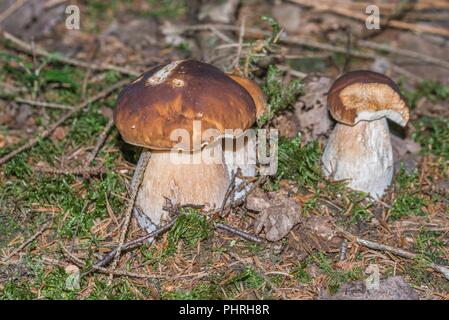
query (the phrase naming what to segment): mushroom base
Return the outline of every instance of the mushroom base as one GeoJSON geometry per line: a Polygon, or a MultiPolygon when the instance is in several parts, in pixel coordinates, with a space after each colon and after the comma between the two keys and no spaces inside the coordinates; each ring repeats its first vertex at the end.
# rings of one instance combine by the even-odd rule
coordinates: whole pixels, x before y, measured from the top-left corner
{"type": "MultiPolygon", "coordinates": [[[[256,163],[257,159],[256,138],[254,135],[248,135],[246,139],[242,137],[237,139],[244,139],[237,143],[236,141],[228,139],[223,139],[224,159],[230,180],[239,168],[242,177],[255,177],[257,173],[257,168],[256,163]]],[[[235,176],[235,191],[233,194],[233,201],[239,200],[245,197],[248,192],[251,188],[252,184],[245,181],[238,176],[235,176]]]]}
{"type": "Polygon", "coordinates": [[[347,180],[349,186],[353,189],[369,193],[374,199],[378,199],[383,195],[385,190],[391,183],[393,175],[393,156],[392,149],[387,121],[385,118],[372,121],[361,121],[354,126],[350,126],[342,124],[337,124],[330,137],[323,154],[322,161],[322,167],[324,175],[335,180],[347,180]]]}
{"type": "Polygon", "coordinates": [[[228,176],[226,168],[223,164],[205,163],[202,159],[206,152],[210,152],[207,147],[202,150],[195,153],[183,153],[177,156],[178,163],[174,162],[170,151],[152,151],[150,159],[145,171],[135,205],[140,207],[145,215],[140,214],[137,210],[133,211],[141,227],[145,229],[147,232],[151,232],[168,220],[168,212],[161,208],[166,205],[166,198],[170,199],[173,205],[191,204],[200,205],[204,205],[206,210],[221,206],[223,200],[228,187],[228,176]]]}

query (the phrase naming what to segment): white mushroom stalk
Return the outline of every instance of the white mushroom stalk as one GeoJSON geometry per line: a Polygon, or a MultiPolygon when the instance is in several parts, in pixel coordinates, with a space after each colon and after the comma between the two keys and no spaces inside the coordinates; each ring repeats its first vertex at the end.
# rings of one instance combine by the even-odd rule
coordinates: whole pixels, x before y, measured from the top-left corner
{"type": "Polygon", "coordinates": [[[356,190],[360,190],[369,193],[372,197],[376,199],[382,196],[385,190],[391,183],[393,175],[393,155],[388,126],[386,118],[373,121],[361,121],[352,127],[344,124],[337,123],[328,141],[322,157],[322,166],[324,174],[334,180],[348,180],[348,186],[356,190]]]}
{"type": "MultiPolygon", "coordinates": [[[[204,210],[209,210],[220,207],[224,199],[228,186],[228,174],[225,165],[218,163],[206,163],[202,160],[211,152],[210,147],[205,147],[201,151],[191,152],[184,152],[177,155],[171,154],[171,151],[151,151],[151,157],[145,171],[135,205],[141,209],[141,212],[135,208],[134,214],[138,220],[139,224],[149,233],[155,230],[157,226],[165,224],[169,219],[169,212],[163,209],[167,204],[167,198],[173,205],[180,204],[187,204],[204,205],[204,210]]],[[[136,183],[133,178],[132,188],[136,183]]]]}
{"type": "Polygon", "coordinates": [[[329,108],[334,119],[338,121],[326,145],[322,158],[322,168],[324,175],[334,180],[346,180],[350,188],[368,193],[374,199],[378,199],[383,196],[385,191],[392,182],[393,174],[393,154],[387,118],[404,127],[408,121],[409,117],[408,108],[397,87],[392,80],[383,75],[368,71],[355,71],[346,74],[336,80],[329,92],[328,99],[329,108]]]}

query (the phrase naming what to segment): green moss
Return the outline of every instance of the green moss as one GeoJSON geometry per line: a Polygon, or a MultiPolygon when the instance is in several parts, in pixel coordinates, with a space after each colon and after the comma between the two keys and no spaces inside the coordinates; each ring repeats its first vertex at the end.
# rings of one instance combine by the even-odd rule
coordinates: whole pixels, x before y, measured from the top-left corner
{"type": "Polygon", "coordinates": [[[394,220],[400,219],[401,217],[408,216],[423,216],[427,214],[422,210],[427,204],[427,199],[420,192],[419,177],[417,171],[409,175],[405,170],[402,164],[396,180],[396,195],[393,201],[390,213],[390,218],[394,220]]]}
{"type": "Polygon", "coordinates": [[[171,292],[164,292],[162,295],[162,299],[175,300],[216,300],[223,299],[223,296],[219,286],[213,283],[202,283],[197,285],[190,290],[178,290],[171,292]]]}
{"type": "Polygon", "coordinates": [[[256,289],[260,287],[265,281],[263,277],[256,272],[252,267],[247,266],[239,273],[226,281],[226,285],[235,285],[239,283],[243,283],[244,287],[249,288],[256,289]]]}
{"type": "Polygon", "coordinates": [[[328,257],[322,252],[317,253],[312,255],[311,258],[323,272],[328,278],[327,283],[329,290],[329,294],[334,294],[342,284],[351,281],[360,280],[364,277],[363,271],[360,267],[356,267],[351,270],[347,271],[332,268],[332,264],[333,264],[332,260],[328,257]]]}
{"type": "Polygon", "coordinates": [[[306,271],[306,268],[308,264],[305,262],[301,262],[293,269],[292,274],[295,280],[296,280],[301,284],[308,284],[312,279],[311,275],[306,271]]]}
{"type": "Polygon", "coordinates": [[[352,203],[352,207],[349,214],[350,218],[349,222],[353,224],[367,221],[371,218],[372,214],[369,210],[372,207],[373,203],[364,201],[367,197],[366,193],[355,191],[351,191],[347,194],[348,200],[352,203]]]}
{"type": "Polygon", "coordinates": [[[434,102],[445,100],[449,97],[449,86],[445,85],[440,82],[432,80],[425,80],[420,83],[412,90],[407,90],[404,86],[404,80],[400,78],[399,85],[402,93],[406,98],[410,107],[415,108],[417,103],[420,99],[424,97],[428,99],[429,101],[434,102]]]}
{"type": "Polygon", "coordinates": [[[302,85],[300,81],[294,80],[287,84],[288,85],[282,83],[281,74],[280,70],[276,67],[270,64],[265,82],[262,88],[267,98],[268,112],[257,120],[259,126],[262,126],[275,116],[285,109],[291,108],[296,101],[297,97],[302,93],[302,85]]]}
{"type": "Polygon", "coordinates": [[[301,145],[301,137],[299,136],[291,140],[283,138],[279,139],[278,158],[278,163],[277,180],[284,179],[288,179],[296,181],[301,186],[309,186],[316,187],[317,183],[321,180],[321,171],[319,167],[319,161],[321,154],[321,150],[318,142],[316,141],[310,142],[305,145],[301,145]]]}
{"type": "Polygon", "coordinates": [[[180,17],[186,14],[188,9],[188,2],[184,0],[147,0],[150,6],[150,10],[148,12],[144,12],[143,15],[164,18],[170,18],[172,19],[180,17]]]}
{"type": "Polygon", "coordinates": [[[213,228],[207,220],[207,217],[196,210],[192,209],[187,209],[177,218],[175,223],[168,233],[168,244],[164,254],[170,254],[176,251],[177,246],[180,240],[188,247],[192,248],[199,242],[209,237],[212,232],[213,228]]]}
{"type": "Polygon", "coordinates": [[[446,118],[424,116],[418,120],[414,124],[417,130],[412,134],[413,139],[419,143],[422,147],[422,151],[426,154],[433,154],[437,156],[441,157],[447,161],[449,158],[449,143],[444,143],[449,141],[449,123],[446,118]]]}

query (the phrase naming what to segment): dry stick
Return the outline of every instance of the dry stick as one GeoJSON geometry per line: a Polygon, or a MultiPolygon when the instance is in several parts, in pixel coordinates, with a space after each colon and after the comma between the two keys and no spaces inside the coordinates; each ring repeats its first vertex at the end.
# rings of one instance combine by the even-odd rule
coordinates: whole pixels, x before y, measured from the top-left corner
{"type": "MultiPolygon", "coordinates": [[[[378,250],[392,253],[392,254],[408,259],[413,259],[418,258],[418,255],[414,253],[398,248],[393,247],[388,245],[381,244],[373,241],[363,239],[355,236],[339,227],[336,226],[337,231],[338,231],[345,236],[354,241],[358,244],[374,250],[378,250]]],[[[430,262],[428,266],[434,270],[441,273],[449,281],[449,268],[447,267],[430,262]]]]}
{"type": "Polygon", "coordinates": [[[43,107],[59,109],[68,110],[73,110],[73,106],[55,103],[46,102],[40,101],[36,101],[20,98],[14,98],[14,101],[21,103],[27,104],[31,106],[39,106],[43,107]]]}
{"type": "MultiPolygon", "coordinates": [[[[116,276],[126,276],[136,278],[151,279],[158,278],[158,276],[156,275],[150,275],[130,272],[117,270],[116,271],[112,271],[112,274],[116,276]]],[[[74,264],[80,268],[85,268],[86,264],[80,259],[74,255],[66,248],[60,242],[60,245],[63,251],[63,254],[74,264]]],[[[92,269],[94,269],[99,272],[106,274],[111,274],[111,271],[106,269],[106,268],[101,267],[94,265],[96,266],[92,266],[92,269]]],[[[84,276],[88,273],[83,273],[82,276],[84,276]]]]}
{"type": "MultiPolygon", "coordinates": [[[[140,73],[129,69],[109,64],[102,64],[90,63],[71,58],[68,58],[61,55],[52,54],[41,48],[36,48],[34,52],[38,56],[50,57],[56,61],[77,66],[80,67],[95,70],[104,70],[115,71],[124,74],[134,76],[140,75],[140,73]]],[[[22,40],[14,36],[6,31],[3,31],[2,34],[4,38],[12,42],[19,48],[29,54],[33,54],[32,46],[28,44],[22,40]]]]}
{"type": "Polygon", "coordinates": [[[238,236],[246,240],[251,241],[258,243],[259,243],[263,242],[261,238],[257,236],[230,226],[226,224],[219,223],[215,223],[215,227],[219,229],[224,230],[230,233],[238,236]]]}
{"type": "Polygon", "coordinates": [[[239,34],[239,39],[237,53],[233,66],[234,68],[236,67],[240,69],[240,59],[243,43],[244,36],[245,32],[245,24],[246,18],[245,14],[242,18],[241,26],[239,34]]]}
{"type": "MultiPolygon", "coordinates": [[[[327,51],[336,52],[345,54],[348,53],[347,49],[343,47],[333,45],[324,43],[307,38],[301,37],[286,37],[280,39],[280,42],[285,44],[292,45],[299,45],[312,48],[319,49],[327,51]]],[[[371,53],[362,52],[358,50],[351,50],[349,53],[351,56],[366,59],[375,59],[377,56],[371,53]]]]}
{"type": "MultiPolygon", "coordinates": [[[[401,5],[407,8],[413,8],[414,10],[437,9],[449,9],[449,4],[445,1],[440,2],[432,0],[428,2],[422,1],[416,1],[418,2],[411,1],[407,3],[401,5]]],[[[328,5],[345,7],[349,10],[360,10],[364,12],[369,3],[361,1],[362,2],[354,2],[350,0],[343,1],[339,0],[335,1],[335,0],[328,1],[320,0],[320,3],[324,3],[328,5]]],[[[391,15],[390,14],[397,10],[398,4],[393,3],[380,3],[377,1],[376,5],[384,15],[385,14],[391,15]]]]}
{"type": "Polygon", "coordinates": [[[0,24],[5,20],[18,9],[25,4],[28,0],[18,0],[16,1],[2,13],[0,15],[0,24]]]}
{"type": "Polygon", "coordinates": [[[229,197],[230,197],[233,192],[233,191],[235,188],[235,181],[238,171],[239,173],[240,168],[238,168],[238,170],[234,172],[231,178],[231,180],[227,189],[223,200],[219,211],[219,216],[223,217],[223,212],[224,210],[229,197]]]}
{"type": "MultiPolygon", "coordinates": [[[[117,250],[114,256],[114,259],[112,265],[111,270],[114,271],[117,265],[124,243],[131,219],[132,213],[134,206],[135,201],[137,197],[138,192],[144,176],[145,170],[152,154],[148,151],[143,151],[143,160],[140,166],[137,167],[135,173],[137,180],[135,187],[134,187],[125,212],[125,220],[123,224],[122,229],[120,236],[119,243],[117,250]]],[[[109,282],[111,282],[113,278],[112,272],[110,275],[109,282]]]]}
{"type": "MultiPolygon", "coordinates": [[[[311,7],[316,10],[323,11],[327,11],[342,16],[350,18],[361,21],[366,21],[367,17],[365,14],[352,11],[345,8],[333,5],[325,5],[315,2],[317,1],[303,0],[288,0],[291,2],[301,5],[311,7]]],[[[417,32],[418,33],[425,33],[449,37],[449,30],[445,28],[435,27],[431,26],[414,24],[401,21],[397,20],[391,20],[387,22],[381,22],[382,27],[393,27],[393,28],[417,32]]]]}
{"type": "MultiPolygon", "coordinates": [[[[378,44],[374,42],[360,40],[355,42],[361,47],[373,49],[379,51],[386,51],[392,53],[398,54],[398,55],[423,61],[433,64],[449,68],[449,63],[447,61],[408,50],[392,48],[384,44],[378,44]]],[[[347,50],[343,47],[336,46],[320,42],[308,38],[300,37],[281,37],[278,42],[290,45],[297,45],[334,52],[345,53],[347,50]]],[[[351,50],[350,55],[355,57],[367,59],[376,59],[379,55],[367,52],[362,52],[358,50],[351,50]]],[[[255,28],[246,28],[246,34],[250,37],[260,37],[269,35],[269,32],[255,28]]],[[[199,24],[201,25],[185,26],[180,27],[178,32],[181,32],[191,30],[203,30],[209,28],[207,24],[199,24]]],[[[221,29],[238,31],[239,27],[231,25],[220,24],[214,26],[218,29],[221,29]]]]}
{"type": "Polygon", "coordinates": [[[105,171],[102,165],[98,165],[100,166],[92,167],[79,167],[71,169],[69,168],[59,169],[48,167],[33,167],[33,170],[38,172],[52,174],[57,175],[72,174],[74,175],[93,176],[105,173],[105,171]]]}
{"type": "Polygon", "coordinates": [[[106,173],[102,165],[98,165],[94,167],[89,167],[89,166],[96,156],[107,138],[109,132],[114,124],[113,119],[111,119],[106,126],[103,131],[100,135],[91,153],[88,155],[87,160],[84,166],[80,166],[72,169],[68,168],[59,169],[55,168],[47,167],[34,167],[33,170],[39,172],[52,174],[59,175],[70,174],[88,176],[92,176],[101,174],[106,173]]]}
{"type": "Polygon", "coordinates": [[[401,56],[424,61],[433,64],[439,65],[449,69],[449,62],[447,61],[430,56],[414,51],[408,50],[407,49],[393,48],[386,44],[381,44],[370,41],[360,40],[356,43],[361,47],[372,49],[380,51],[384,51],[395,54],[401,55],[401,56]]]}
{"type": "MultiPolygon", "coordinates": [[[[177,215],[176,217],[166,224],[158,228],[152,232],[136,239],[123,244],[121,251],[127,251],[135,249],[139,247],[148,241],[148,240],[161,235],[166,232],[174,225],[179,214],[177,210],[170,207],[164,207],[164,211],[165,210],[177,215]]],[[[225,224],[217,223],[213,225],[217,228],[224,230],[241,237],[247,240],[252,241],[259,243],[262,242],[262,239],[256,236],[225,224]]],[[[99,261],[92,268],[103,267],[108,265],[114,258],[117,254],[118,246],[107,254],[99,261]]],[[[184,207],[201,208],[204,206],[200,206],[187,204],[179,207],[178,209],[184,207]]],[[[84,273],[86,274],[90,273],[93,269],[91,269],[87,271],[84,273]]],[[[235,204],[229,204],[229,206],[233,206],[235,204]]]]}
{"type": "Polygon", "coordinates": [[[101,147],[105,142],[108,136],[108,135],[114,124],[113,118],[109,120],[109,121],[98,138],[98,139],[93,149],[89,155],[88,154],[87,160],[85,165],[86,169],[96,157],[101,147]]]}
{"type": "MultiPolygon", "coordinates": [[[[127,251],[132,250],[139,247],[145,243],[150,239],[161,235],[169,230],[175,223],[177,218],[174,218],[168,223],[158,228],[154,231],[150,233],[128,242],[123,245],[121,251],[127,251]]],[[[99,261],[92,268],[103,267],[109,265],[116,255],[118,250],[118,246],[107,254],[99,261]]],[[[85,274],[89,273],[93,270],[88,270],[85,274]]]]}
{"type": "Polygon", "coordinates": [[[28,245],[32,242],[46,230],[50,225],[50,221],[47,221],[36,233],[24,242],[16,249],[10,254],[1,261],[1,263],[5,263],[11,258],[22,250],[28,245]]]}
{"type": "Polygon", "coordinates": [[[81,110],[90,104],[96,101],[104,98],[127,83],[128,83],[128,80],[123,80],[102,91],[93,97],[88,99],[82,103],[76,106],[71,110],[66,113],[58,120],[51,125],[49,129],[45,130],[39,135],[17,149],[0,158],[0,165],[2,165],[11,159],[18,154],[33,147],[36,144],[42,139],[48,137],[52,132],[69,118],[73,115],[81,110]]]}

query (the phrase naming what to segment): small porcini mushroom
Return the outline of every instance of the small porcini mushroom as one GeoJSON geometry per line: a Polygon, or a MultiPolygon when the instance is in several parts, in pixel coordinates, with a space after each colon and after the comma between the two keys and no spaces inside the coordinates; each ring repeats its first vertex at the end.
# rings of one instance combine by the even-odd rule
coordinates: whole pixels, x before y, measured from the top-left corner
{"type": "Polygon", "coordinates": [[[152,150],[151,157],[145,171],[141,186],[136,199],[136,207],[140,207],[146,216],[141,215],[138,210],[134,212],[141,226],[149,232],[166,220],[167,212],[162,209],[167,198],[177,205],[188,204],[204,205],[206,210],[221,206],[229,184],[229,178],[226,166],[222,160],[222,149],[214,147],[220,144],[221,135],[225,133],[225,129],[248,129],[255,121],[256,112],[254,103],[248,92],[224,73],[212,65],[192,60],[181,60],[157,67],[145,73],[122,90],[119,96],[117,106],[114,112],[114,122],[125,142],[152,150]],[[203,135],[208,130],[215,130],[217,134],[205,139],[203,135]],[[195,120],[201,124],[201,138],[194,126],[195,120]],[[213,162],[204,160],[213,153],[213,162]],[[176,133],[187,133],[187,141],[180,135],[176,133]],[[177,162],[172,161],[175,154],[177,162]]]}
{"type": "Polygon", "coordinates": [[[389,130],[386,118],[404,127],[409,119],[409,109],[396,84],[386,76],[375,72],[361,70],[347,73],[336,80],[330,89],[328,95],[328,104],[331,115],[338,122],[335,127],[328,141],[322,157],[322,168],[325,175],[337,180],[347,180],[351,188],[368,193],[375,199],[381,197],[391,182],[393,174],[393,156],[389,130]]]}

